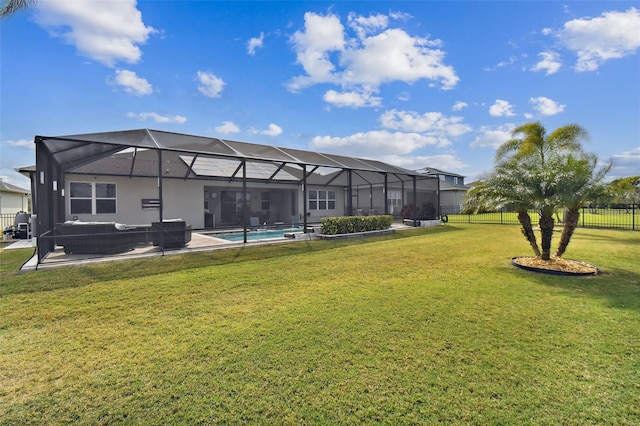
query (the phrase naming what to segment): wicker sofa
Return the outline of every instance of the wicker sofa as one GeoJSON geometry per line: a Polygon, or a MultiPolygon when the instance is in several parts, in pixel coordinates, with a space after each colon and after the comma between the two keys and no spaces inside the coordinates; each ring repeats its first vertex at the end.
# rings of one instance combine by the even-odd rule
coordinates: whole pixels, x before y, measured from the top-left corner
{"type": "Polygon", "coordinates": [[[136,231],[125,225],[112,222],[96,222],[66,221],[68,222],[56,224],[55,228],[56,244],[63,246],[65,254],[111,254],[122,253],[134,249],[137,243],[136,231]]]}
{"type": "Polygon", "coordinates": [[[164,249],[167,248],[181,248],[191,241],[192,235],[192,227],[183,220],[179,219],[174,219],[172,220],[165,220],[161,222],[152,222],[153,242],[153,246],[159,246],[164,249]]]}

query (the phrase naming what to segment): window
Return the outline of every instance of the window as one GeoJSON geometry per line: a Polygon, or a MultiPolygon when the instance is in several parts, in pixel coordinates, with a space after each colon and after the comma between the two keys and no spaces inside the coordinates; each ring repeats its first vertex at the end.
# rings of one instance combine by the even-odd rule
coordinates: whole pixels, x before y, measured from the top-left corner
{"type": "Polygon", "coordinates": [[[308,194],[309,204],[309,210],[335,210],[336,206],[336,200],[335,191],[317,190],[310,190],[308,194]]]}
{"type": "Polygon", "coordinates": [[[388,206],[393,208],[394,207],[402,207],[402,195],[401,191],[395,190],[391,190],[387,191],[387,198],[388,206]]]}
{"type": "Polygon", "coordinates": [[[261,192],[261,210],[264,211],[269,211],[270,209],[270,193],[268,192],[261,192]]]}
{"type": "Polygon", "coordinates": [[[116,214],[116,184],[110,183],[96,183],[70,182],[70,214],[116,214]]]}

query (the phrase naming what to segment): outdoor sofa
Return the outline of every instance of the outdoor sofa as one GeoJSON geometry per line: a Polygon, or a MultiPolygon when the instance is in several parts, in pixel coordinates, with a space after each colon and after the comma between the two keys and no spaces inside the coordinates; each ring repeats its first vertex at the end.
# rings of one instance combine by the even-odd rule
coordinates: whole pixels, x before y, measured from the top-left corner
{"type": "Polygon", "coordinates": [[[113,222],[95,222],[67,221],[67,222],[56,224],[55,229],[56,241],[57,245],[63,246],[65,254],[111,254],[122,253],[134,249],[137,244],[136,230],[126,226],[126,225],[113,222]]]}

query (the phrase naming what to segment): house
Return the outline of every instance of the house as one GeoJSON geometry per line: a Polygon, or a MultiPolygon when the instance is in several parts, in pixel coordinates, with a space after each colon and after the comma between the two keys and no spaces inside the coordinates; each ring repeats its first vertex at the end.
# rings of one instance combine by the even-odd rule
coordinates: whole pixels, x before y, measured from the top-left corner
{"type": "Polygon", "coordinates": [[[36,135],[36,168],[24,170],[31,178],[38,224],[38,257],[43,257],[55,248],[54,231],[56,224],[71,220],[95,222],[115,222],[133,225],[140,225],[180,218],[192,225],[194,230],[247,229],[251,217],[269,225],[285,224],[297,221],[306,228],[308,223],[318,223],[323,217],[377,214],[399,214],[398,205],[429,203],[439,206],[438,179],[378,161],[330,154],[146,129],[124,131],[49,137],[36,135]]]}
{"type": "Polygon", "coordinates": [[[30,212],[30,199],[31,195],[30,191],[11,184],[0,179],[0,214],[7,215],[14,215],[19,212],[30,212]]]}
{"type": "Polygon", "coordinates": [[[454,214],[458,213],[462,210],[466,193],[472,187],[464,184],[464,180],[465,176],[454,173],[444,171],[430,167],[425,167],[416,171],[426,175],[436,177],[440,180],[440,209],[443,214],[454,214]]]}

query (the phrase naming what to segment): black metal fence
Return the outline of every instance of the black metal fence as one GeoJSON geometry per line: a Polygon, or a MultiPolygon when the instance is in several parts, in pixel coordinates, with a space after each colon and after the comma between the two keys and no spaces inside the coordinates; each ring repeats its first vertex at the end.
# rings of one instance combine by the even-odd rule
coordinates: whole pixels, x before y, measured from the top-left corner
{"type": "MultiPolygon", "coordinates": [[[[579,227],[588,228],[620,229],[627,230],[640,230],[640,205],[635,205],[621,206],[617,205],[614,207],[583,207],[580,211],[579,227]]],[[[502,209],[501,211],[472,214],[467,214],[462,212],[461,206],[441,206],[441,214],[448,223],[467,223],[490,224],[511,224],[515,225],[519,224],[517,217],[517,213],[512,210],[506,209],[502,209]]],[[[563,210],[558,210],[555,215],[556,224],[561,224],[563,220],[563,210]]],[[[533,210],[529,212],[533,223],[537,223],[539,219],[539,213],[533,210]]]]}

